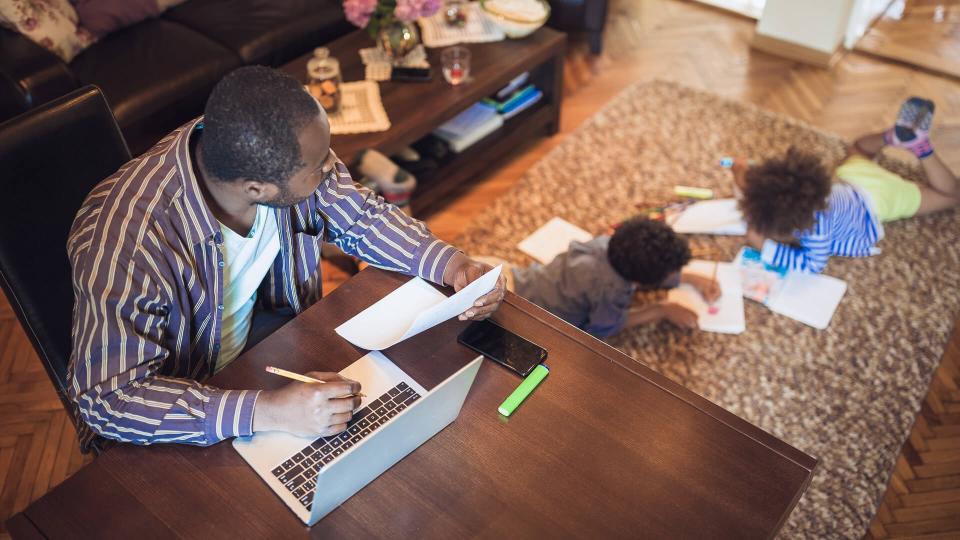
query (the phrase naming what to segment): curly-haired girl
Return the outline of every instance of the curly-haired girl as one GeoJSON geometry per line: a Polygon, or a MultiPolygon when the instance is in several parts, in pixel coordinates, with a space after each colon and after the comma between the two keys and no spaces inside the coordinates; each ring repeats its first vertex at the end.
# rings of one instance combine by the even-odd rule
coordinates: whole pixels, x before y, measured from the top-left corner
{"type": "Polygon", "coordinates": [[[903,103],[895,126],[888,131],[860,137],[848,151],[849,157],[831,174],[817,156],[791,147],[784,157],[768,159],[755,166],[740,158],[734,161],[732,169],[744,218],[748,224],[747,243],[760,251],[763,261],[774,266],[814,273],[823,271],[830,255],[861,257],[877,253],[876,243],[883,237],[883,223],[939,211],[957,206],[960,201],[960,185],[956,177],[934,153],[928,135],[934,109],[933,102],[914,97],[903,103]],[[929,186],[909,181],[873,162],[873,158],[886,145],[903,148],[917,155],[926,174],[929,186]]]}

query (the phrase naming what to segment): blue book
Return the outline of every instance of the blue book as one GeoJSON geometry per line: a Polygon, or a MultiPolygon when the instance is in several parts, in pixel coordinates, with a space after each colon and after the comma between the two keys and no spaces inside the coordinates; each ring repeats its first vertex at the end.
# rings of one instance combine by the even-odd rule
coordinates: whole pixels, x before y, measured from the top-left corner
{"type": "Polygon", "coordinates": [[[524,101],[539,90],[531,83],[522,89],[515,92],[506,100],[501,102],[490,98],[485,98],[482,103],[496,108],[497,112],[501,113],[514,107],[516,103],[524,101]]]}
{"type": "Polygon", "coordinates": [[[528,81],[529,77],[529,72],[524,72],[512,80],[496,94],[496,99],[503,100],[507,98],[522,85],[528,81]]]}
{"type": "Polygon", "coordinates": [[[435,134],[440,135],[444,135],[448,138],[461,138],[469,135],[477,129],[484,126],[489,122],[491,118],[497,116],[496,109],[481,103],[476,103],[452,119],[435,129],[435,134]]]}
{"type": "Polygon", "coordinates": [[[511,107],[501,112],[501,116],[505,120],[509,119],[527,109],[536,103],[543,97],[543,93],[539,90],[534,88],[534,92],[526,96],[523,100],[515,102],[511,105],[511,107]]]}

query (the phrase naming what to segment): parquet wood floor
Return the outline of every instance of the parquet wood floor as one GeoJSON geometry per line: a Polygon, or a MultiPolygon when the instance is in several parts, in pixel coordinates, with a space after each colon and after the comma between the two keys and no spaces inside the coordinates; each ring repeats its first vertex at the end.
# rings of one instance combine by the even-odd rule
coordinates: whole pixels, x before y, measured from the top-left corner
{"type": "MultiPolygon", "coordinates": [[[[749,50],[754,22],[691,2],[675,0],[612,0],[603,55],[590,57],[585,44],[575,38],[568,51],[564,78],[566,94],[560,133],[552,138],[532,141],[507,160],[492,166],[486,179],[460,191],[426,221],[441,238],[453,240],[486,205],[510,189],[529,167],[624,88],[635,82],[661,77],[799,118],[817,127],[851,138],[863,132],[883,129],[891,123],[902,100],[913,94],[931,97],[938,104],[934,135],[937,150],[954,170],[960,171],[960,82],[857,53],[848,54],[830,72],[749,50]]],[[[69,424],[44,373],[8,305],[0,301],[0,523],[80,467],[86,460],[79,455],[69,424]]],[[[931,533],[960,535],[959,511],[960,497],[960,368],[960,337],[954,336],[949,353],[924,408],[924,414],[905,448],[881,513],[871,531],[877,538],[931,533]]],[[[324,286],[328,291],[346,279],[346,273],[326,266],[324,286]]]]}
{"type": "Polygon", "coordinates": [[[867,538],[924,538],[931,539],[960,538],[960,326],[958,326],[931,384],[931,388],[909,437],[903,447],[887,490],[867,538]]]}
{"type": "Polygon", "coordinates": [[[960,0],[894,0],[877,22],[855,45],[855,49],[869,54],[916,66],[960,79],[960,0]]]}

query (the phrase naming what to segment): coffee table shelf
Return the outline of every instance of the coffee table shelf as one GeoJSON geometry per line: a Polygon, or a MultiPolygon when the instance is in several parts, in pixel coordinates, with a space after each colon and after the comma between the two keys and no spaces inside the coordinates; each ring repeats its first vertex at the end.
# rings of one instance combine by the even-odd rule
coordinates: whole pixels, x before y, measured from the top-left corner
{"type": "MultiPolygon", "coordinates": [[[[418,176],[418,187],[410,203],[414,212],[420,218],[437,209],[446,196],[479,177],[494,164],[532,138],[556,133],[559,127],[562,92],[563,57],[566,39],[565,34],[544,27],[525,39],[467,45],[473,56],[470,82],[455,88],[445,82],[440,71],[440,49],[428,49],[428,56],[434,72],[433,80],[425,83],[380,82],[381,97],[393,127],[385,132],[354,135],[334,135],[331,145],[359,180],[356,159],[362,149],[373,148],[390,155],[420,139],[473,104],[494,93],[519,74],[529,70],[532,82],[545,94],[536,105],[505,122],[504,126],[459,154],[453,154],[442,160],[437,170],[418,176]]],[[[361,30],[328,44],[332,55],[339,58],[345,81],[362,80],[364,73],[358,50],[373,45],[373,41],[361,30]]],[[[300,80],[305,80],[307,54],[282,68],[300,80]]]]}
{"type": "Polygon", "coordinates": [[[413,212],[417,215],[429,214],[431,210],[439,207],[439,202],[462,186],[477,178],[496,165],[496,156],[501,157],[516,149],[519,143],[550,131],[550,124],[553,114],[549,105],[538,104],[508,120],[499,128],[459,154],[452,153],[440,162],[440,167],[426,175],[418,175],[418,189],[411,203],[413,212]]]}

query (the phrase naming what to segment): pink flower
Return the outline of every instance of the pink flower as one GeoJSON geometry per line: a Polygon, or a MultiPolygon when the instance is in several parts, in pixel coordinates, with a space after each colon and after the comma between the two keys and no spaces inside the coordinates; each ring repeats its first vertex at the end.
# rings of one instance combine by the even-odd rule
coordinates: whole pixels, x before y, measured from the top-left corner
{"type": "Polygon", "coordinates": [[[436,13],[440,9],[441,0],[397,0],[397,5],[394,11],[396,18],[403,21],[408,22],[414,21],[420,18],[430,16],[436,13]]]}
{"type": "Polygon", "coordinates": [[[396,18],[402,21],[409,22],[415,21],[419,17],[420,9],[415,0],[397,0],[397,5],[394,11],[396,18]]]}
{"type": "Polygon", "coordinates": [[[347,19],[356,26],[361,28],[365,28],[369,22],[372,15],[377,5],[377,0],[344,0],[343,5],[347,19]]]}
{"type": "Polygon", "coordinates": [[[421,17],[427,17],[431,16],[437,12],[441,6],[441,0],[424,0],[421,9],[421,17]]]}

